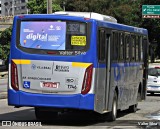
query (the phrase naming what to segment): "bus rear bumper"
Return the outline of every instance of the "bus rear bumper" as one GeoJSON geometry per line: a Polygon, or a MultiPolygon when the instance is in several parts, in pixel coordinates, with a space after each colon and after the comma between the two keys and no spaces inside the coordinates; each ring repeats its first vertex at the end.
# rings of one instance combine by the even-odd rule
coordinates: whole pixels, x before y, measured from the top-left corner
{"type": "Polygon", "coordinates": [[[17,106],[21,106],[38,107],[47,107],[64,108],[68,108],[81,109],[90,110],[94,110],[94,94],[88,94],[84,95],[80,94],[66,95],[45,94],[31,93],[20,91],[10,90],[9,88],[8,93],[8,105],[17,106]]]}

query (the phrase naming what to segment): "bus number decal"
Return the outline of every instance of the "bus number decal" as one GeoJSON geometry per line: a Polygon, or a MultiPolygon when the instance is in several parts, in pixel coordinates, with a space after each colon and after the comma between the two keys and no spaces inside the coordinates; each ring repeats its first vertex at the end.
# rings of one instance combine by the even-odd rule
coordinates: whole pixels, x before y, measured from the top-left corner
{"type": "Polygon", "coordinates": [[[77,87],[76,85],[75,85],[68,85],[68,89],[75,89],[76,91],[77,87]]]}
{"type": "Polygon", "coordinates": [[[71,39],[71,45],[81,46],[85,46],[86,44],[86,36],[72,36],[71,39]]]}

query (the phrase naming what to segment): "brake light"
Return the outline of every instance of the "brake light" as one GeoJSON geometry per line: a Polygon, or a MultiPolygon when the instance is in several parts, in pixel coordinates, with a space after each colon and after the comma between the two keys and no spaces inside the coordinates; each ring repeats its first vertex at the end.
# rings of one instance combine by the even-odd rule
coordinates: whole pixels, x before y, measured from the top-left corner
{"type": "Polygon", "coordinates": [[[12,61],[11,62],[11,85],[14,90],[18,91],[19,90],[18,79],[18,73],[16,64],[12,61]]]}
{"type": "Polygon", "coordinates": [[[156,66],[155,69],[160,69],[160,67],[156,66]]]}
{"type": "Polygon", "coordinates": [[[92,79],[93,65],[91,65],[86,69],[85,73],[82,87],[81,94],[86,94],[90,91],[92,79]]]}

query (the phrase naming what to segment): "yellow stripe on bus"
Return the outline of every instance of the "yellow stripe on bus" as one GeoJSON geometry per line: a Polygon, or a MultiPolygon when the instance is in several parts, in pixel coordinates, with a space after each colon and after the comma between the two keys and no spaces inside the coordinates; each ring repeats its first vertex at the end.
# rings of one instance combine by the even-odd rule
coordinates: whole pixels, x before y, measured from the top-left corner
{"type": "Polygon", "coordinates": [[[72,62],[72,67],[81,67],[86,68],[92,64],[90,63],[84,63],[72,62]]]}
{"type": "Polygon", "coordinates": [[[25,60],[13,59],[13,62],[16,64],[31,64],[31,60],[25,60]]]}

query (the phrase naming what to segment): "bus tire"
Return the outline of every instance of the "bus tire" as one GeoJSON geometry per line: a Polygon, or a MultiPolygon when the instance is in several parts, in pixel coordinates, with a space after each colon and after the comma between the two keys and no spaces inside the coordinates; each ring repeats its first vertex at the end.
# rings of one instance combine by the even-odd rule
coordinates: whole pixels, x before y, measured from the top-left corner
{"type": "Polygon", "coordinates": [[[138,103],[136,104],[135,104],[129,107],[129,109],[128,109],[130,113],[135,113],[137,110],[138,103]]]}
{"type": "Polygon", "coordinates": [[[112,104],[112,110],[113,111],[109,112],[108,116],[108,120],[111,121],[115,121],[117,116],[117,109],[118,103],[118,99],[116,91],[115,90],[112,104]]]}
{"type": "Polygon", "coordinates": [[[39,108],[40,107],[35,107],[35,115],[37,120],[48,120],[46,121],[50,120],[49,121],[56,119],[58,115],[58,112],[44,111],[39,108]]]}
{"type": "Polygon", "coordinates": [[[140,92],[138,92],[137,97],[137,103],[129,107],[128,112],[133,113],[135,113],[137,111],[138,101],[140,101],[141,96],[140,92]]]}
{"type": "Polygon", "coordinates": [[[141,101],[142,99],[141,98],[141,94],[139,90],[137,97],[137,102],[141,101]]]}

